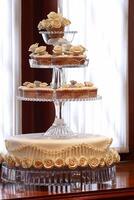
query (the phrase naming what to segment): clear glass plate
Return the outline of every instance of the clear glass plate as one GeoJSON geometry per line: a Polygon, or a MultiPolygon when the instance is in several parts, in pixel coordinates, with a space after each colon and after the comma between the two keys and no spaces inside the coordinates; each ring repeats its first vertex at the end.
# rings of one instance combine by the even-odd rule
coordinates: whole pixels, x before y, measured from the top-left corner
{"type": "Polygon", "coordinates": [[[55,58],[53,57],[51,61],[51,64],[47,64],[39,63],[38,60],[34,59],[29,59],[29,63],[31,68],[56,68],[54,67],[59,68],[82,68],[87,67],[89,63],[89,59],[85,59],[84,63],[82,64],[78,62],[77,64],[62,64],[60,65],[55,63],[55,58]]]}
{"type": "Polygon", "coordinates": [[[101,100],[102,98],[102,96],[98,95],[95,97],[83,98],[73,99],[69,98],[71,99],[59,99],[53,98],[49,99],[43,98],[38,97],[38,96],[33,98],[31,97],[26,97],[19,95],[17,97],[18,100],[25,101],[41,102],[63,102],[64,104],[64,102],[79,101],[90,101],[101,100]]]}
{"type": "Polygon", "coordinates": [[[57,32],[49,31],[40,31],[39,33],[41,34],[45,43],[49,45],[55,45],[68,44],[72,42],[76,33],[78,32],[76,31],[63,31],[65,32],[59,31],[60,32],[56,31],[57,32]],[[58,34],[59,36],[59,37],[57,36],[58,34]]]}

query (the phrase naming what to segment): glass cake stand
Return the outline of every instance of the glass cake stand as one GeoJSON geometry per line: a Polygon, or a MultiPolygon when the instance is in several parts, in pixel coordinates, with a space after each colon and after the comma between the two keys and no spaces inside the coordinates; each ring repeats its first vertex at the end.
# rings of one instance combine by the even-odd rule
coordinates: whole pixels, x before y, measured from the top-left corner
{"type": "MultiPolygon", "coordinates": [[[[2,167],[2,172],[1,177],[3,182],[14,183],[18,185],[21,184],[33,186],[48,186],[48,190],[52,191],[59,187],[71,189],[69,190],[74,191],[78,191],[84,187],[83,191],[89,189],[91,185],[96,185],[94,186],[99,187],[104,184],[109,184],[114,185],[116,181],[116,170],[115,165],[100,167],[94,169],[90,167],[79,167],[75,169],[63,168],[57,168],[53,167],[52,169],[47,169],[45,168],[39,169],[32,168],[12,167],[3,162],[2,167]]],[[[83,98],[79,98],[71,99],[73,98],[63,99],[57,99],[54,91],[52,98],[47,99],[38,97],[38,95],[33,98],[29,96],[25,97],[20,95],[17,98],[22,101],[47,102],[53,102],[55,106],[56,114],[54,122],[50,128],[44,133],[42,133],[42,137],[48,139],[46,138],[57,139],[66,139],[80,137],[85,137],[85,135],[79,135],[78,133],[74,133],[67,125],[64,121],[62,114],[62,108],[66,102],[77,101],[91,101],[100,100],[101,96],[97,95],[96,97],[83,98]]],[[[54,57],[52,57],[51,65],[43,65],[39,64],[35,59],[29,59],[30,67],[35,68],[51,68],[53,69],[51,86],[54,90],[66,83],[65,73],[64,72],[64,68],[82,68],[88,66],[89,61],[87,58],[83,64],[79,63],[71,65],[70,64],[62,65],[54,65],[54,57]]],[[[53,32],[40,31],[39,33],[41,34],[45,43],[51,45],[57,45],[70,44],[73,40],[74,37],[77,32],[75,31],[53,32]],[[61,34],[63,37],[57,39],[57,34],[61,34]]]]}
{"type": "Polygon", "coordinates": [[[80,190],[82,186],[88,186],[88,187],[94,184],[94,186],[101,186],[107,184],[112,185],[116,184],[116,169],[114,165],[107,167],[101,167],[94,169],[88,167],[83,168],[71,169],[64,168],[60,169],[56,168],[50,169],[35,169],[30,168],[26,169],[19,167],[10,167],[3,163],[2,168],[2,173],[1,177],[3,182],[7,182],[21,184],[39,186],[50,186],[48,187],[55,186],[61,186],[59,185],[66,186],[70,186],[72,190],[80,190]]]}

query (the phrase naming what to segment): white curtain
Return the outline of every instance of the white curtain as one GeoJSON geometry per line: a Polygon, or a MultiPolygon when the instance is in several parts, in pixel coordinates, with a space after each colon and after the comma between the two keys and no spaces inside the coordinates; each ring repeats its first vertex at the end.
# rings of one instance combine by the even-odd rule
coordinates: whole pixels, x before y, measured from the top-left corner
{"type": "Polygon", "coordinates": [[[0,152],[6,151],[5,150],[4,139],[9,136],[17,134],[21,132],[21,107],[20,103],[16,100],[17,91],[17,87],[20,85],[21,73],[21,1],[15,0],[0,0],[0,152]]]}
{"type": "Polygon", "coordinates": [[[128,151],[128,141],[127,108],[128,90],[127,86],[128,82],[127,71],[127,57],[128,29],[127,30],[128,22],[128,0],[63,0],[59,0],[59,11],[64,13],[62,14],[70,19],[72,23],[69,30],[77,30],[78,32],[74,39],[73,44],[81,44],[87,47],[87,57],[90,59],[88,68],[84,69],[70,69],[66,70],[67,80],[87,81],[91,81],[99,88],[98,93],[102,96],[102,100],[90,102],[73,102],[65,105],[64,116],[66,121],[72,129],[76,132],[88,133],[107,136],[113,138],[113,146],[117,148],[121,152],[128,151]]]}

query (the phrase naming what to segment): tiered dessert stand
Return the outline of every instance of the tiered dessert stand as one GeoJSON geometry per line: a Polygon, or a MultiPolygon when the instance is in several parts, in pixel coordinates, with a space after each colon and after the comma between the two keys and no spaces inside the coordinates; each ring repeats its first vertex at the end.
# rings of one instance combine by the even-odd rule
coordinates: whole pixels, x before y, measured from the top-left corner
{"type": "MultiPolygon", "coordinates": [[[[58,185],[63,186],[70,188],[70,187],[77,190],[83,188],[83,192],[90,188],[90,186],[95,184],[97,187],[103,184],[110,183],[114,184],[115,178],[115,166],[113,165],[106,167],[94,169],[89,168],[89,167],[73,169],[61,169],[56,168],[50,169],[33,169],[15,168],[11,168],[5,164],[3,164],[2,169],[2,180],[6,182],[19,183],[23,183],[26,185],[40,185],[52,187],[58,187],[58,185]]],[[[34,98],[18,96],[17,98],[22,101],[46,102],[50,101],[54,103],[56,112],[56,116],[54,122],[50,128],[44,133],[42,133],[42,137],[46,139],[48,138],[57,139],[66,139],[78,137],[82,138],[88,136],[78,133],[74,133],[66,124],[62,116],[62,110],[64,103],[71,101],[89,101],[100,100],[101,96],[92,97],[88,98],[70,99],[56,99],[54,95],[52,99],[38,98],[34,98]]],[[[87,58],[83,64],[69,65],[53,65],[53,57],[51,65],[42,65],[38,64],[36,60],[32,59],[29,59],[30,67],[35,68],[52,68],[53,70],[51,86],[54,90],[60,87],[66,82],[64,70],[66,68],[83,68],[88,66],[89,61],[87,58]]],[[[49,39],[50,32],[43,31],[39,33],[41,33],[44,40],[46,44],[53,45],[59,45],[71,43],[73,39],[76,32],[74,31],[68,31],[64,32],[64,38],[49,39]]],[[[55,32],[51,32],[51,34],[55,34],[55,32]]]]}

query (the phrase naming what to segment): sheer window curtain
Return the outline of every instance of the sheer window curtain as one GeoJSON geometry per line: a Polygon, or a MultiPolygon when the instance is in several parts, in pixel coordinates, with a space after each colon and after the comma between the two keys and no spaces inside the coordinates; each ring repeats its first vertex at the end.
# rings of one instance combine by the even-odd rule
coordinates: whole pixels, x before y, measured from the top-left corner
{"type": "Polygon", "coordinates": [[[128,22],[128,0],[78,0],[59,0],[59,11],[64,13],[62,14],[71,20],[72,24],[69,28],[72,30],[77,30],[78,32],[74,39],[73,44],[81,44],[86,46],[87,50],[87,55],[90,60],[88,68],[84,69],[71,69],[66,70],[67,77],[67,81],[71,80],[84,81],[92,81],[99,89],[99,93],[103,99],[99,101],[74,103],[74,102],[66,104],[64,111],[64,117],[66,121],[73,130],[74,131],[108,136],[113,138],[113,146],[117,148],[121,152],[128,151],[128,142],[127,105],[128,92],[127,83],[128,79],[127,70],[127,57],[128,29],[127,30],[128,22]]]}
{"type": "Polygon", "coordinates": [[[17,134],[21,132],[21,104],[16,99],[17,92],[17,88],[20,84],[21,76],[21,1],[15,0],[0,0],[0,19],[1,23],[0,30],[0,152],[3,152],[7,150],[5,150],[4,139],[9,136],[17,134]]]}

